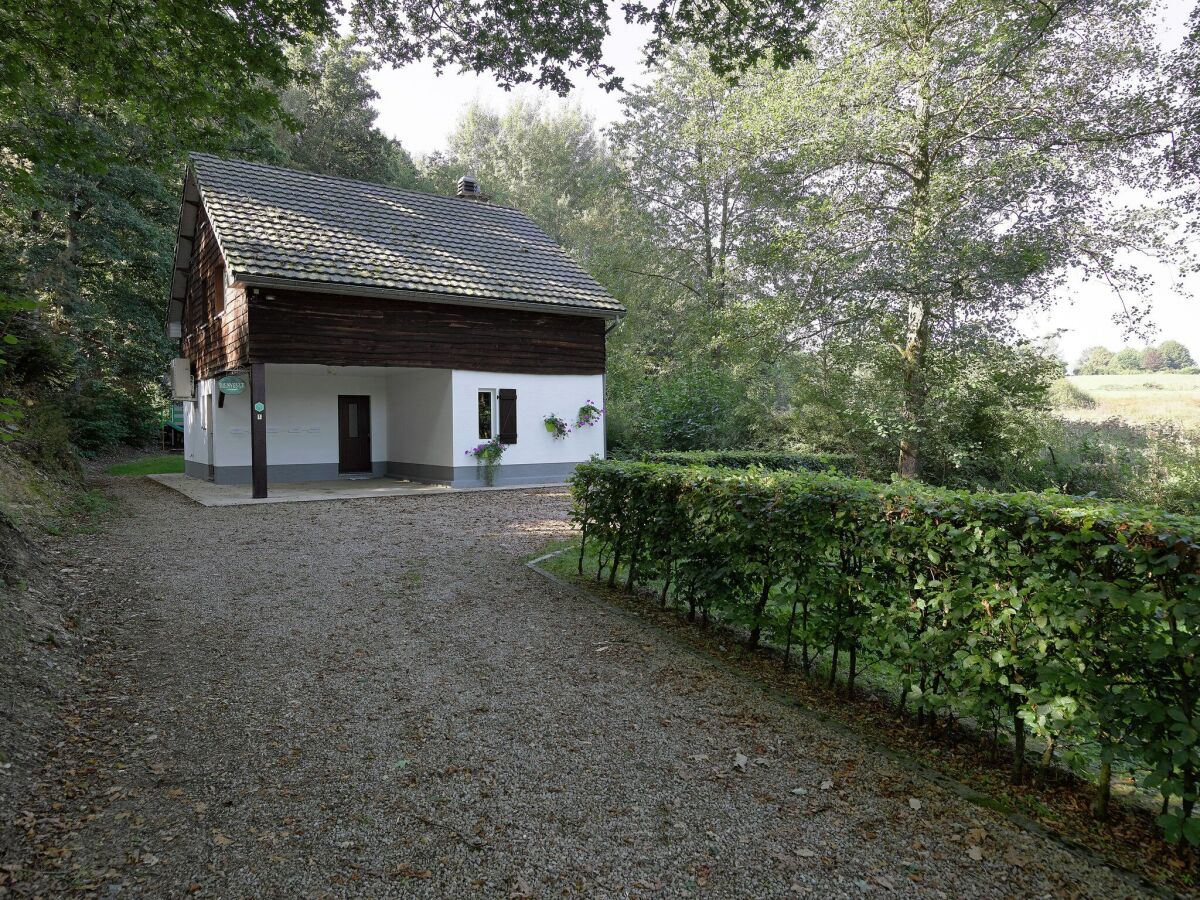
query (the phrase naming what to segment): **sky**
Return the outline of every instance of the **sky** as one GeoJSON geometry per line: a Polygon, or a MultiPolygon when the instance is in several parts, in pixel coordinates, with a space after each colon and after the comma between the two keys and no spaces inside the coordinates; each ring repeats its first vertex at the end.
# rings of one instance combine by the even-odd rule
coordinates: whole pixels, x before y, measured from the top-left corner
{"type": "MultiPolygon", "coordinates": [[[[415,155],[424,155],[444,147],[464,108],[474,100],[500,111],[516,96],[538,97],[551,106],[572,102],[591,114],[601,128],[621,117],[620,92],[607,93],[581,74],[576,79],[576,87],[566,99],[528,85],[506,93],[490,76],[448,71],[438,76],[428,62],[418,62],[399,69],[386,68],[375,73],[372,81],[381,98],[377,102],[379,127],[415,155]]],[[[1058,344],[1063,357],[1072,364],[1088,346],[1103,345],[1116,349],[1139,340],[1127,339],[1113,318],[1121,309],[1120,300],[1104,284],[1071,277],[1051,312],[1024,316],[1020,327],[1032,339],[1059,331],[1058,344]]],[[[1147,269],[1156,279],[1148,296],[1156,329],[1155,342],[1171,338],[1183,342],[1200,359],[1200,276],[1190,276],[1184,280],[1184,293],[1177,291],[1178,273],[1150,262],[1147,269]]],[[[644,27],[626,25],[616,3],[611,4],[612,32],[604,44],[605,60],[632,86],[648,80],[641,62],[641,47],[648,32],[644,27]]],[[[1165,0],[1158,23],[1160,39],[1164,46],[1172,49],[1181,38],[1193,0],[1165,0]]]]}

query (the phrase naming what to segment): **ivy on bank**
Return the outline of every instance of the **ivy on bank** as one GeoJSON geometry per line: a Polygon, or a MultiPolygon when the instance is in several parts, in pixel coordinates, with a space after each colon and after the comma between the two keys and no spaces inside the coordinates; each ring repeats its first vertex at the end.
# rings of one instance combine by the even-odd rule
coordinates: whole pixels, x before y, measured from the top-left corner
{"type": "Polygon", "coordinates": [[[1043,739],[1049,755],[1062,738],[1081,737],[1098,742],[1101,760],[1094,810],[1106,816],[1113,761],[1127,760],[1164,799],[1160,821],[1168,840],[1200,844],[1200,818],[1193,818],[1200,768],[1200,519],[1120,504],[1052,494],[1006,494],[940,490],[909,482],[887,484],[816,472],[723,469],[638,462],[596,461],[578,466],[573,483],[576,519],[583,529],[579,569],[589,548],[613,586],[622,570],[626,585],[661,584],[661,599],[687,604],[690,618],[715,616],[745,629],[751,646],[770,638],[809,670],[819,656],[827,662],[831,684],[842,670],[849,691],[866,663],[884,661],[901,675],[900,704],[925,719],[965,702],[981,724],[1008,724],[1014,734],[1013,780],[1027,779],[1026,736],[1031,731],[1043,739]]]}

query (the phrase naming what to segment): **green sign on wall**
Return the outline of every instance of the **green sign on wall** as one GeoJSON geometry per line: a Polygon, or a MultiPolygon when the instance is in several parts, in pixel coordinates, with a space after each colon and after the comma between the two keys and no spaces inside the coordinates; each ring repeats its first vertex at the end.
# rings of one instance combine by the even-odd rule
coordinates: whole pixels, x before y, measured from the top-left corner
{"type": "Polygon", "coordinates": [[[218,380],[217,386],[220,391],[226,394],[233,395],[241,394],[246,390],[247,386],[245,379],[240,376],[224,376],[218,380]]]}

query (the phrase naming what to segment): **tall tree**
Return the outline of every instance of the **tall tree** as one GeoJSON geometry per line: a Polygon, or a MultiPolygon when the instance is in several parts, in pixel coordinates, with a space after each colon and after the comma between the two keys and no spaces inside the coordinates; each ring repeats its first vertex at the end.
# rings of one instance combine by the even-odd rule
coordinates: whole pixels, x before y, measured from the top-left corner
{"type": "Polygon", "coordinates": [[[378,114],[373,105],[380,97],[370,83],[369,72],[378,65],[358,44],[353,35],[317,39],[290,49],[289,61],[299,77],[279,95],[285,117],[275,127],[275,139],[289,166],[319,173],[378,182],[401,187],[412,187],[417,180],[414,162],[398,141],[383,134],[375,124],[378,114]]]}
{"type": "MultiPolygon", "coordinates": [[[[452,68],[491,73],[506,87],[531,82],[564,95],[572,88],[571,73],[579,71],[598,79],[606,90],[618,89],[624,80],[603,59],[603,43],[610,33],[610,6],[601,0],[561,0],[555,3],[522,0],[357,0],[351,6],[352,21],[384,61],[400,66],[424,58],[432,60],[437,71],[452,68]]],[[[705,0],[626,0],[621,5],[625,21],[649,27],[649,36],[643,50],[650,63],[662,58],[676,44],[688,42],[706,47],[711,67],[720,74],[741,73],[768,57],[778,66],[787,66],[807,55],[805,40],[812,29],[817,0],[746,0],[736,3],[712,3],[705,0]]]]}
{"type": "Polygon", "coordinates": [[[1157,347],[1163,359],[1164,368],[1172,370],[1193,367],[1195,363],[1191,354],[1187,347],[1177,340],[1166,340],[1157,347]]]}
{"type": "Polygon", "coordinates": [[[850,320],[867,323],[898,352],[899,421],[888,423],[897,436],[899,474],[918,476],[940,386],[933,377],[946,358],[986,338],[1014,341],[1016,313],[1046,303],[1071,266],[1125,287],[1140,283],[1139,273],[1117,263],[1118,253],[1132,247],[1162,251],[1161,211],[1122,211],[1110,199],[1120,186],[1153,183],[1153,144],[1167,126],[1161,71],[1143,1],[1110,0],[1099,3],[973,0],[902,0],[882,6],[862,0],[848,0],[834,9],[814,42],[816,62],[765,82],[762,99],[747,105],[739,125],[745,142],[775,161],[772,192],[791,196],[780,222],[780,249],[804,269],[814,234],[823,234],[812,283],[841,297],[850,320]]]}

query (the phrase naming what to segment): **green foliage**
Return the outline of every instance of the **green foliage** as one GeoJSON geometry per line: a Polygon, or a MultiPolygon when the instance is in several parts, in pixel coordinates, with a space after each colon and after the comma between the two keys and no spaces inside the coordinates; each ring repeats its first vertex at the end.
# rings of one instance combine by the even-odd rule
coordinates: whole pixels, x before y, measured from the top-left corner
{"type": "Polygon", "coordinates": [[[1115,354],[1114,361],[1114,365],[1118,371],[1139,371],[1142,367],[1142,353],[1135,349],[1131,348],[1124,348],[1115,354]]]}
{"type": "Polygon", "coordinates": [[[747,395],[746,385],[727,369],[690,368],[615,387],[613,392],[618,401],[611,409],[609,438],[614,449],[624,452],[638,452],[648,450],[702,450],[729,449],[761,443],[774,427],[770,412],[764,404],[747,395]]]}
{"type": "Polygon", "coordinates": [[[1090,348],[1083,353],[1075,368],[1075,375],[1115,374],[1140,371],[1157,372],[1180,372],[1194,366],[1193,358],[1186,346],[1175,340],[1167,340],[1156,346],[1148,346],[1139,351],[1133,348],[1124,348],[1115,354],[1106,348],[1098,346],[1090,348]]]}
{"type": "Polygon", "coordinates": [[[1187,347],[1178,341],[1174,340],[1165,340],[1157,348],[1163,362],[1162,368],[1169,370],[1175,370],[1188,369],[1194,367],[1195,363],[1191,354],[1187,347]]]}
{"type": "Polygon", "coordinates": [[[1200,520],[1150,509],[1052,494],[967,493],[922,487],[910,481],[887,484],[816,473],[744,471],[608,461],[579,466],[572,487],[583,540],[609,569],[610,585],[624,565],[627,587],[654,581],[692,614],[742,627],[753,647],[764,635],[799,656],[806,671],[824,658],[833,684],[842,666],[850,692],[863,666],[887,663],[904,681],[903,702],[930,716],[952,705],[984,722],[1006,720],[1014,733],[1013,781],[1025,779],[1024,737],[1030,731],[1061,746],[1076,740],[1098,741],[1105,757],[1137,770],[1145,786],[1179,800],[1160,821],[1168,838],[1200,843],[1191,813],[1200,790],[1200,677],[1194,662],[1200,647],[1200,520]]]}
{"type": "Polygon", "coordinates": [[[1053,383],[1048,392],[1048,399],[1054,408],[1061,409],[1093,409],[1096,405],[1095,399],[1085,391],[1064,378],[1053,383]]]}
{"type": "Polygon", "coordinates": [[[280,94],[280,104],[287,118],[276,123],[273,138],[283,157],[282,163],[291,168],[402,187],[414,187],[418,180],[414,162],[399,142],[384,135],[375,125],[378,114],[373,105],[380,97],[370,83],[369,72],[378,65],[371,56],[356,47],[354,36],[333,36],[323,40],[313,40],[292,48],[287,58],[298,75],[297,80],[280,94]]]}
{"type": "MultiPolygon", "coordinates": [[[[0,180],[37,195],[43,166],[78,175],[93,174],[127,158],[109,139],[115,123],[135,123],[147,140],[164,140],[177,149],[213,144],[216,135],[240,130],[244,117],[266,116],[276,108],[275,89],[288,81],[291,74],[283,51],[305,33],[325,31],[333,25],[325,0],[236,0],[224,5],[167,2],[163,0],[117,0],[109,5],[80,0],[44,3],[39,0],[13,0],[0,7],[0,148],[0,180]]],[[[133,159],[145,159],[145,151],[134,154],[133,159]]]]}
{"type": "Polygon", "coordinates": [[[1101,422],[1074,422],[1051,419],[1044,424],[1042,452],[1031,455],[1011,472],[1011,484],[1037,489],[1052,487],[1068,494],[1092,494],[1102,497],[1115,497],[1190,514],[1200,514],[1200,435],[1164,421],[1135,426],[1121,419],[1111,418],[1101,422]]]}
{"type": "Polygon", "coordinates": [[[672,465],[717,467],[741,469],[760,468],[768,470],[805,471],[819,472],[832,470],[847,474],[854,473],[855,461],[852,455],[795,451],[718,450],[714,451],[653,451],[640,454],[641,461],[672,465]]]}
{"type": "Polygon", "coordinates": [[[1075,375],[1106,374],[1115,370],[1115,354],[1103,346],[1095,346],[1084,351],[1075,367],[1075,375]]]}
{"type": "MultiPolygon", "coordinates": [[[[507,88],[530,82],[566,96],[572,86],[571,73],[577,69],[600,80],[606,91],[620,88],[624,80],[603,60],[603,43],[610,30],[610,11],[606,5],[573,0],[547,4],[524,0],[454,0],[434,6],[420,0],[356,0],[351,6],[352,21],[383,60],[398,67],[428,57],[437,72],[450,68],[492,73],[498,83],[507,88]]],[[[677,43],[695,43],[707,48],[710,66],[721,75],[742,72],[764,59],[785,67],[806,55],[805,39],[813,27],[816,4],[810,0],[753,0],[736,4],[716,4],[686,0],[627,0],[621,6],[626,21],[650,27],[651,34],[642,50],[651,64],[677,43]]]]}

